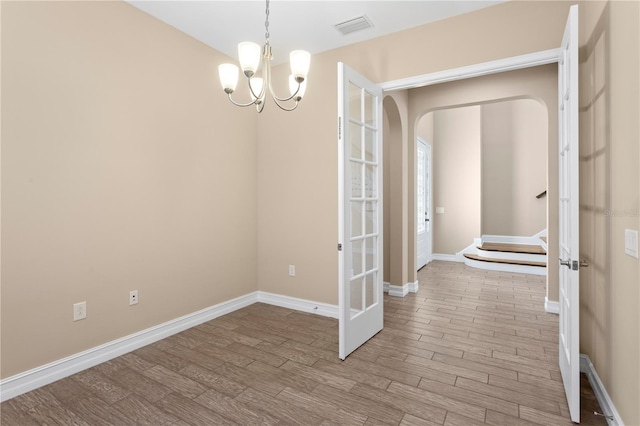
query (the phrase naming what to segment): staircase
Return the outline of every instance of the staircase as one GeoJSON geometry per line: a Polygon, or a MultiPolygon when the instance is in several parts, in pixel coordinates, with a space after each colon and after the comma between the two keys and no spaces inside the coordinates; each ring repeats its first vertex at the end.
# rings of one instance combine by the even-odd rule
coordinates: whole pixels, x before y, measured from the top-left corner
{"type": "Polygon", "coordinates": [[[461,252],[464,263],[468,266],[480,269],[540,275],[546,275],[547,255],[546,232],[543,231],[532,237],[486,236],[475,240],[474,243],[461,252]]]}

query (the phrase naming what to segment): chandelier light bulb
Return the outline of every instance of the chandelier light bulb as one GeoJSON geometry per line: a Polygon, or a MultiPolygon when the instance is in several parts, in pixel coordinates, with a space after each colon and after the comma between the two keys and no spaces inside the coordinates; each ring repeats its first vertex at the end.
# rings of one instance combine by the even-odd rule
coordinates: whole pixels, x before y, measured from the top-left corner
{"type": "Polygon", "coordinates": [[[237,66],[233,64],[226,63],[222,64],[218,67],[220,81],[223,88],[226,93],[230,94],[236,89],[238,80],[238,74],[239,70],[237,66]]]}
{"type": "Polygon", "coordinates": [[[261,51],[261,47],[257,44],[252,42],[243,42],[238,44],[238,53],[240,64],[244,74],[248,77],[252,77],[257,70],[260,64],[261,51]]]}
{"type": "Polygon", "coordinates": [[[310,53],[306,51],[302,50],[295,50],[290,53],[290,62],[291,70],[292,74],[297,81],[301,82],[305,80],[307,76],[310,66],[310,53]]]}

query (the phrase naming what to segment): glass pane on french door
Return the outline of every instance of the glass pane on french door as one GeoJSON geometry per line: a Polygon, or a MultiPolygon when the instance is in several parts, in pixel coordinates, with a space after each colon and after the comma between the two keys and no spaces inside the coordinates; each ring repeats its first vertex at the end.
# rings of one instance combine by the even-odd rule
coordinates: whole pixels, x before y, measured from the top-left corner
{"type": "Polygon", "coordinates": [[[377,212],[379,197],[378,179],[379,167],[377,155],[377,129],[373,126],[377,105],[374,101],[373,96],[364,89],[350,82],[348,91],[350,100],[349,127],[348,171],[351,175],[348,180],[351,184],[349,200],[351,209],[349,209],[351,230],[350,235],[350,259],[351,272],[348,285],[350,286],[350,317],[354,318],[378,303],[378,242],[379,234],[377,212]]]}

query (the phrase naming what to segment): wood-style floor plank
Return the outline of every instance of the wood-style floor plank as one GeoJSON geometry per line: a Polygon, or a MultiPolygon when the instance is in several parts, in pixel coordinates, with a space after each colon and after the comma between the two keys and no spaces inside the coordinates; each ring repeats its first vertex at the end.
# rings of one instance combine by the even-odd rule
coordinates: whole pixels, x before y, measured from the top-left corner
{"type": "Polygon", "coordinates": [[[284,424],[297,424],[318,425],[322,423],[324,419],[302,408],[300,408],[281,400],[255,390],[248,388],[235,399],[268,413],[273,416],[280,419],[284,424]]]}
{"type": "MultiPolygon", "coordinates": [[[[571,426],[558,365],[558,317],[544,312],[545,277],[477,270],[455,263],[434,261],[419,272],[419,291],[402,298],[385,296],[384,329],[343,361],[338,358],[338,320],[257,303],[200,325],[0,404],[0,424],[9,426],[69,424],[88,425],[284,425],[433,425],[464,426],[491,425],[514,426],[548,425],[571,426]]],[[[600,410],[589,385],[583,375],[582,425],[605,425],[607,421],[592,414],[600,410]]]]}
{"type": "Polygon", "coordinates": [[[252,409],[248,406],[237,400],[214,390],[210,390],[196,398],[195,401],[211,410],[236,423],[242,425],[247,425],[266,426],[275,425],[280,421],[275,417],[271,416],[256,409],[252,409]]]}
{"type": "Polygon", "coordinates": [[[109,377],[122,388],[127,390],[130,393],[134,393],[145,398],[151,402],[156,402],[172,392],[172,390],[168,387],[163,385],[157,381],[149,378],[127,367],[125,367],[116,371],[109,377]]]}
{"type": "Polygon", "coordinates": [[[345,410],[337,405],[316,396],[290,388],[286,388],[278,394],[277,398],[285,402],[309,411],[321,417],[325,417],[330,421],[343,425],[354,425],[352,426],[363,425],[366,421],[368,416],[345,410]]]}
{"type": "Polygon", "coordinates": [[[238,424],[209,409],[190,398],[177,394],[171,394],[161,400],[156,405],[162,410],[180,419],[189,424],[204,425],[225,425],[238,424]]]}
{"type": "Polygon", "coordinates": [[[98,398],[84,398],[70,404],[69,408],[81,418],[89,424],[93,426],[109,426],[113,425],[132,426],[136,426],[135,421],[127,417],[126,414],[113,410],[111,405],[98,398]]]}

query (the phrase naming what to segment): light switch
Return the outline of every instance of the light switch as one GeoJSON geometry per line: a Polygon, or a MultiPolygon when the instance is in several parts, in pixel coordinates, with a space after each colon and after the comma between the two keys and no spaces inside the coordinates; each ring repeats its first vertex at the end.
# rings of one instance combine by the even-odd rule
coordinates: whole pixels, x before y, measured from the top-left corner
{"type": "Polygon", "coordinates": [[[436,213],[439,214],[444,214],[444,207],[436,207],[436,213]]]}
{"type": "Polygon", "coordinates": [[[638,251],[638,231],[636,230],[625,229],[625,253],[637,259],[639,258],[638,251]]]}

